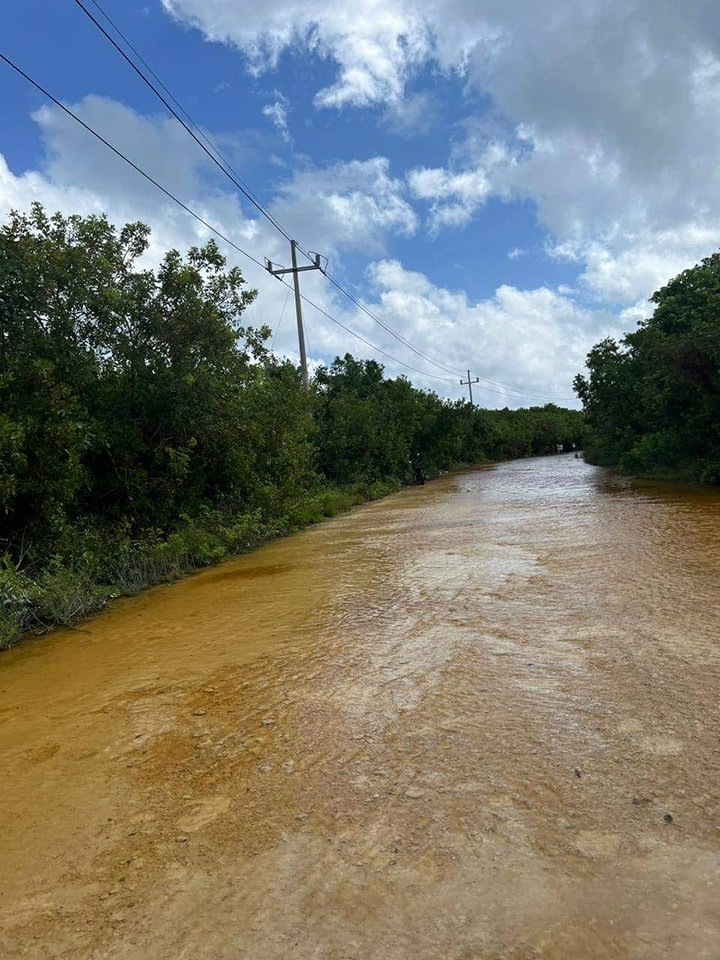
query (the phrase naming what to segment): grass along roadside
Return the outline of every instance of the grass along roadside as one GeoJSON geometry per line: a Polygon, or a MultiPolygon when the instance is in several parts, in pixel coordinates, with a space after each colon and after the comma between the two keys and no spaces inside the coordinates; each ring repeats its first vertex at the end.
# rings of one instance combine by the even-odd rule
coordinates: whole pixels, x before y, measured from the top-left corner
{"type": "Polygon", "coordinates": [[[95,614],[116,597],[134,595],[155,584],[173,581],[192,572],[245,553],[276,537],[288,535],[347,510],[365,501],[379,499],[399,490],[400,483],[390,481],[340,488],[320,488],[297,500],[280,517],[265,517],[258,511],[236,515],[208,510],[193,518],[184,518],[171,532],[147,531],[140,537],[129,535],[126,531],[76,527],[64,531],[56,554],[42,564],[15,565],[7,556],[0,558],[0,650],[10,648],[26,634],[44,632],[58,626],[72,627],[95,614]]]}

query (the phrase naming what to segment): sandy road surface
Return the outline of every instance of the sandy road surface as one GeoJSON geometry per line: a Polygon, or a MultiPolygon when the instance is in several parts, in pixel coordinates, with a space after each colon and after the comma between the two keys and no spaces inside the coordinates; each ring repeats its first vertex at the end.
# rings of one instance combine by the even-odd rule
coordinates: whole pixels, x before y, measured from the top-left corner
{"type": "Polygon", "coordinates": [[[80,631],[40,639],[0,657],[0,778],[3,805],[0,857],[0,957],[39,960],[442,960],[720,960],[720,493],[624,482],[568,457],[520,462],[450,477],[377,503],[196,577],[121,604],[80,631]]]}

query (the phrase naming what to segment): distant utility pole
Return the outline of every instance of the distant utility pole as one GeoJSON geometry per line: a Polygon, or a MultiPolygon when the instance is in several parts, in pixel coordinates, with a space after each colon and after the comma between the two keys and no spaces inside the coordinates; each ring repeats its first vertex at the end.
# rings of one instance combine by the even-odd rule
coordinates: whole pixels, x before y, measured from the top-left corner
{"type": "Polygon", "coordinates": [[[470,400],[470,404],[473,405],[472,387],[472,383],[479,383],[479,378],[471,379],[470,370],[467,370],[467,380],[460,380],[460,384],[464,386],[468,386],[470,400]]]}
{"type": "Polygon", "coordinates": [[[315,253],[313,263],[307,266],[297,267],[297,261],[296,250],[297,244],[295,240],[290,240],[292,268],[275,268],[272,262],[266,258],[265,263],[267,270],[276,277],[289,273],[293,274],[298,337],[303,386],[306,391],[309,387],[309,383],[303,324],[301,299],[298,273],[305,271],[321,269],[320,260],[320,254],[315,253]]]}

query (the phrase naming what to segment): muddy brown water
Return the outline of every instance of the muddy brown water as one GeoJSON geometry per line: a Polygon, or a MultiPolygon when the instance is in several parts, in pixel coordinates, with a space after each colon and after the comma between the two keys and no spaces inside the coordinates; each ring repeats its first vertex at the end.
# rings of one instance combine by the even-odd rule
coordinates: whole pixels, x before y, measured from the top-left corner
{"type": "Polygon", "coordinates": [[[217,568],[118,605],[80,630],[34,640],[0,657],[0,957],[39,960],[541,960],[719,960],[720,951],[720,492],[625,480],[568,456],[524,461],[454,475],[365,507],[217,568]]]}

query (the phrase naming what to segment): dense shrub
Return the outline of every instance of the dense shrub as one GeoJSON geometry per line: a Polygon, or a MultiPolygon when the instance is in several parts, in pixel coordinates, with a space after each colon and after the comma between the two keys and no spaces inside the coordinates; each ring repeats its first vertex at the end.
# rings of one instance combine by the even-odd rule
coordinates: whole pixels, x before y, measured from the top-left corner
{"type": "Polygon", "coordinates": [[[640,324],[637,332],[627,335],[619,344],[609,338],[596,345],[587,358],[588,377],[577,376],[575,388],[583,401],[591,438],[586,455],[598,463],[617,464],[629,473],[682,477],[716,485],[720,480],[720,254],[714,254],[695,267],[680,274],[653,295],[654,315],[640,324]]]}

